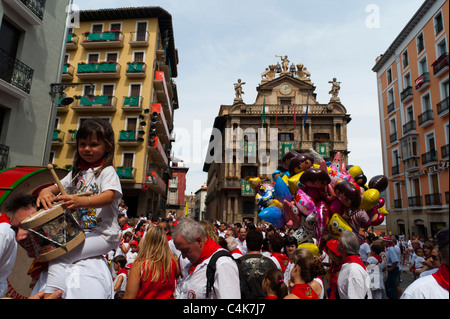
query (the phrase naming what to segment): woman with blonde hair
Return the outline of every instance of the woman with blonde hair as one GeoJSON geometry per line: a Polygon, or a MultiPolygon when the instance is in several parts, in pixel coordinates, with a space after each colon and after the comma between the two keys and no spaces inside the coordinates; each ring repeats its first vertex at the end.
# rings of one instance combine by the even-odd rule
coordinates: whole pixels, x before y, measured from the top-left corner
{"type": "Polygon", "coordinates": [[[311,285],[314,279],[314,278],[322,276],[326,274],[325,269],[319,258],[313,255],[309,249],[301,248],[295,251],[293,255],[294,266],[291,272],[291,280],[294,285],[290,294],[283,299],[319,299],[319,294],[315,291],[311,285]]]}
{"type": "Polygon", "coordinates": [[[148,228],[147,232],[141,241],[140,245],[140,249],[137,257],[133,264],[129,274],[127,286],[124,299],[174,299],[174,295],[176,280],[179,274],[178,265],[177,261],[170,250],[165,231],[160,226],[153,226],[148,228]]]}

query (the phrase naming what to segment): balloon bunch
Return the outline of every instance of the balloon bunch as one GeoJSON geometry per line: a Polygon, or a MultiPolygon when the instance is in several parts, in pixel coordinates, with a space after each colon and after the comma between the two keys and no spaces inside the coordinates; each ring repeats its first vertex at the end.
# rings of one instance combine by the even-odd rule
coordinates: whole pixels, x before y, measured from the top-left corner
{"type": "Polygon", "coordinates": [[[338,152],[332,162],[326,163],[318,153],[311,149],[309,154],[303,154],[291,151],[284,155],[281,162],[285,173],[278,170],[272,173],[272,180],[263,180],[258,177],[249,179],[250,184],[255,191],[256,195],[255,199],[259,209],[258,217],[278,228],[285,226],[294,231],[292,235],[297,238],[299,244],[307,242],[314,238],[320,243],[323,236],[329,234],[338,239],[344,230],[353,231],[359,236],[359,230],[381,224],[388,213],[384,207],[384,201],[380,193],[386,189],[388,185],[387,178],[383,175],[378,175],[372,178],[366,186],[367,179],[359,166],[351,166],[347,169],[341,158],[341,154],[338,152]]]}

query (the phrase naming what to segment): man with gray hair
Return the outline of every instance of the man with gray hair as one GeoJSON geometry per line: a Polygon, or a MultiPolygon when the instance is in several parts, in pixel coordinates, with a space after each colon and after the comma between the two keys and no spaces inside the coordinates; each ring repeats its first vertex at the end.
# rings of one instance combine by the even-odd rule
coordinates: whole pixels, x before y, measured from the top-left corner
{"type": "Polygon", "coordinates": [[[354,232],[344,231],[338,242],[337,248],[342,257],[343,257],[341,270],[339,274],[337,286],[338,286],[338,297],[341,299],[372,299],[372,296],[370,286],[370,277],[362,260],[359,254],[360,244],[357,236],[354,232]]]}
{"type": "Polygon", "coordinates": [[[202,226],[197,222],[191,219],[184,219],[177,224],[172,233],[175,246],[181,253],[181,257],[188,260],[187,264],[181,269],[182,275],[177,284],[176,291],[176,297],[180,299],[240,299],[241,295],[239,282],[239,273],[237,265],[234,259],[226,256],[217,259],[215,268],[214,281],[211,293],[207,296],[207,272],[209,261],[217,252],[225,250],[217,243],[207,236],[202,226]]]}

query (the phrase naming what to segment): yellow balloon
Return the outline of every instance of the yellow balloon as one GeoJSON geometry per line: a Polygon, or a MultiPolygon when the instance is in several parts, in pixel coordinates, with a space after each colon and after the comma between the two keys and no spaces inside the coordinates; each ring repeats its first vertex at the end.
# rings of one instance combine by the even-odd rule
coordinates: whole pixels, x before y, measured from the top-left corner
{"type": "Polygon", "coordinates": [[[386,216],[387,215],[389,215],[389,213],[384,207],[384,206],[380,208],[379,207],[378,212],[386,216]]]}
{"type": "Polygon", "coordinates": [[[315,245],[311,243],[303,243],[299,245],[298,244],[298,248],[303,248],[308,249],[312,253],[317,256],[320,256],[319,248],[315,245]]]}
{"type": "Polygon", "coordinates": [[[359,175],[362,175],[363,173],[362,169],[358,166],[353,166],[348,170],[348,174],[349,174],[354,178],[359,175]]]}
{"type": "Polygon", "coordinates": [[[300,178],[303,173],[304,172],[301,172],[289,178],[288,183],[289,188],[291,193],[295,195],[296,195],[297,192],[299,188],[297,184],[298,184],[300,178]]]}
{"type": "Polygon", "coordinates": [[[332,218],[329,220],[327,229],[335,238],[336,239],[340,238],[344,230],[351,231],[352,231],[352,229],[348,224],[343,218],[343,217],[338,214],[333,214],[332,218]]]}
{"type": "Polygon", "coordinates": [[[373,188],[369,189],[362,194],[360,208],[366,211],[369,211],[374,208],[377,204],[381,196],[378,190],[373,188]]]}

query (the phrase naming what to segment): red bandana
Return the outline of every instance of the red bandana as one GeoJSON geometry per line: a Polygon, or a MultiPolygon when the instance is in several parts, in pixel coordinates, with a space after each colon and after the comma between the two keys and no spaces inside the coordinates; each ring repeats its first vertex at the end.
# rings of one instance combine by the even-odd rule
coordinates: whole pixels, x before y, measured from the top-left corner
{"type": "Polygon", "coordinates": [[[93,163],[89,163],[83,160],[80,161],[80,167],[81,171],[88,170],[90,168],[94,169],[93,168],[101,166],[104,164],[104,160],[102,159],[93,163]]]}
{"type": "Polygon", "coordinates": [[[207,240],[198,260],[195,264],[192,265],[189,271],[190,274],[193,273],[196,267],[205,260],[207,259],[219,249],[222,248],[221,246],[214,241],[209,237],[207,237],[207,240]]]}
{"type": "Polygon", "coordinates": [[[380,255],[376,254],[374,254],[370,255],[378,260],[378,263],[381,263],[382,261],[382,259],[380,255]]]}
{"type": "Polygon", "coordinates": [[[349,263],[356,263],[360,265],[366,270],[366,268],[360,256],[358,255],[352,255],[343,259],[342,264],[349,263]]]}
{"type": "Polygon", "coordinates": [[[0,223],[4,223],[11,224],[10,219],[6,214],[2,214],[1,216],[0,214],[0,223]]]}
{"type": "Polygon", "coordinates": [[[125,268],[121,268],[116,274],[118,275],[123,274],[128,275],[128,270],[125,268]]]}
{"type": "Polygon", "coordinates": [[[315,291],[307,284],[296,284],[293,288],[291,292],[291,294],[293,294],[301,299],[319,299],[319,297],[315,291]]]}
{"type": "Polygon", "coordinates": [[[442,286],[445,290],[449,291],[449,270],[447,265],[446,264],[442,264],[439,269],[438,271],[433,274],[432,275],[441,287],[442,286]]]}

